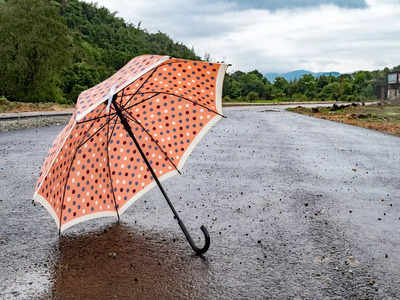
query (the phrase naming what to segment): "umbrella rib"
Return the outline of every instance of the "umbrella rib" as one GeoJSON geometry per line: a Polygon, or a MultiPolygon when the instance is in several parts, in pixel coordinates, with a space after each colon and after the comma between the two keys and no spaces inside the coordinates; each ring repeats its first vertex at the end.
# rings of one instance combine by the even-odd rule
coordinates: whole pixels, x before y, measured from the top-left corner
{"type": "MultiPolygon", "coordinates": [[[[129,103],[134,96],[138,94],[142,94],[139,91],[149,80],[158,69],[159,67],[164,66],[168,64],[176,64],[181,62],[185,60],[181,60],[179,61],[164,63],[159,65],[153,69],[152,68],[152,72],[149,76],[136,91],[134,94],[132,94],[128,101],[121,107],[124,108],[129,104],[129,103]]],[[[81,121],[76,123],[79,124],[84,123],[99,119],[105,117],[117,114],[115,113],[110,113],[112,114],[97,117],[92,119],[81,121]]],[[[144,100],[136,104],[139,104],[160,94],[161,93],[154,92],[157,93],[157,94],[144,100]]],[[[121,90],[124,92],[125,89],[121,90]]]]}
{"type": "MultiPolygon", "coordinates": [[[[98,129],[86,139],[85,140],[85,141],[79,144],[77,148],[79,149],[82,145],[83,145],[95,135],[106,126],[109,122],[110,121],[105,122],[99,129],[98,129]]],[[[117,115],[114,116],[110,119],[109,120],[111,120],[117,117],[115,116],[117,115]]]]}
{"type": "MultiPolygon", "coordinates": [[[[111,189],[114,201],[114,206],[117,214],[118,220],[119,223],[120,219],[120,218],[117,206],[116,199],[114,191],[113,183],[110,166],[109,149],[109,141],[108,137],[110,128],[110,118],[108,118],[107,127],[107,131],[106,138],[107,142],[106,145],[107,161],[108,173],[109,173],[111,189]]],[[[114,131],[114,128],[113,129],[114,131]]]]}
{"type": "MultiPolygon", "coordinates": [[[[121,109],[126,110],[133,107],[134,106],[139,105],[144,102],[149,100],[159,95],[161,93],[159,92],[154,92],[154,95],[151,96],[147,98],[142,100],[139,102],[132,105],[128,107],[121,107],[121,109]]],[[[135,94],[134,93],[132,97],[136,95],[137,94],[135,94]]],[[[141,94],[143,93],[138,93],[141,94]]]]}
{"type": "MultiPolygon", "coordinates": [[[[121,97],[120,95],[121,101],[120,105],[122,105],[123,98],[125,97],[125,90],[124,87],[121,91],[121,97]]],[[[118,97],[118,92],[114,94],[113,97],[112,101],[114,101],[115,98],[115,101],[118,97]]],[[[109,108],[113,110],[114,110],[115,115],[116,113],[114,107],[110,105],[110,107],[109,108]]]]}
{"type": "Polygon", "coordinates": [[[138,124],[143,130],[151,139],[158,147],[164,155],[170,162],[180,175],[182,174],[175,164],[167,154],[162,148],[158,142],[144,127],[137,119],[132,116],[129,112],[125,111],[125,112],[131,120],[132,121],[138,124]]]}
{"type": "MultiPolygon", "coordinates": [[[[74,161],[79,148],[80,147],[77,147],[71,160],[71,162],[68,169],[65,184],[63,189],[63,193],[61,203],[61,209],[59,223],[59,236],[61,233],[61,227],[63,211],[64,201],[65,200],[66,186],[67,186],[70,174],[70,171],[72,167],[72,165],[74,161]]],[[[89,129],[85,132],[87,133],[94,125],[94,123],[91,123],[89,129]]],[[[100,113],[104,112],[104,108],[103,108],[100,113]]],[[[83,140],[83,137],[82,138],[83,140]]]]}
{"type": "MultiPolygon", "coordinates": [[[[134,94],[132,94],[128,101],[120,108],[125,108],[135,95],[140,94],[139,91],[148,81],[158,69],[159,68],[168,64],[174,64],[179,63],[182,61],[177,61],[175,62],[170,62],[166,63],[166,62],[159,65],[155,67],[152,71],[152,72],[142,85],[136,90],[134,94]]],[[[147,100],[148,99],[141,101],[143,102],[147,100]]],[[[140,102],[141,103],[136,103],[138,104],[142,103],[140,102]]],[[[133,83],[132,81],[131,85],[133,83]]]]}
{"type": "MultiPolygon", "coordinates": [[[[163,63],[157,66],[153,69],[151,74],[149,76],[135,92],[134,94],[131,94],[131,96],[127,102],[120,108],[124,109],[127,106],[134,96],[138,94],[143,94],[139,92],[140,90],[149,80],[158,69],[159,68],[168,64],[174,64],[182,62],[180,61],[175,61],[177,62],[173,62],[163,63]]],[[[139,104],[149,99],[146,99],[136,104],[139,104]]],[[[158,91],[158,94],[153,96],[153,97],[158,95],[159,93],[158,91]]],[[[133,83],[132,81],[131,85],[133,83]]],[[[182,61],[184,61],[183,59],[182,61]]],[[[125,90],[124,88],[123,90],[125,90]]],[[[150,98],[152,98],[151,96],[150,98]]]]}
{"type": "Polygon", "coordinates": [[[117,113],[110,113],[110,114],[97,117],[91,119],[85,120],[78,122],[76,123],[79,124],[80,124],[96,120],[106,117],[108,117],[112,115],[114,115],[117,113]]]}
{"type": "MultiPolygon", "coordinates": [[[[169,62],[165,62],[157,66],[153,69],[152,68],[152,72],[149,76],[141,85],[129,99],[121,108],[125,109],[126,107],[135,95],[140,94],[141,94],[139,91],[149,80],[158,69],[163,66],[171,64],[176,64],[180,63],[185,62],[185,59],[179,59],[173,58],[177,61],[169,62]]],[[[188,99],[184,99],[190,101],[203,107],[214,113],[226,118],[226,117],[212,110],[207,107],[197,103],[188,99]]],[[[146,99],[136,104],[139,104],[149,99],[146,99]]],[[[125,89],[124,87],[123,92],[125,89]]],[[[134,83],[136,81],[135,79],[134,83]]],[[[131,85],[133,83],[132,81],[131,85]]]]}
{"type": "Polygon", "coordinates": [[[108,142],[107,140],[108,144],[110,140],[111,140],[113,132],[114,132],[118,118],[115,118],[115,120],[111,133],[109,139],[107,136],[108,142]]]}
{"type": "Polygon", "coordinates": [[[211,109],[206,106],[195,101],[189,99],[185,97],[176,95],[172,93],[162,92],[165,94],[173,96],[190,102],[194,104],[194,105],[198,105],[206,109],[211,112],[220,116],[224,118],[226,118],[227,117],[211,109]]]}
{"type": "Polygon", "coordinates": [[[139,94],[140,89],[145,85],[157,70],[158,68],[158,66],[154,68],[149,76],[141,85],[129,99],[122,107],[123,108],[129,104],[129,103],[135,95],[139,94]]]}
{"type": "Polygon", "coordinates": [[[59,224],[59,236],[61,233],[61,228],[62,216],[64,204],[65,195],[66,191],[66,186],[67,186],[70,175],[71,168],[76,156],[78,148],[74,150],[75,151],[68,169],[65,185],[64,186],[62,199],[61,204],[61,208],[59,224]]]}
{"type": "MultiPolygon", "coordinates": [[[[189,99],[185,97],[176,95],[172,93],[162,92],[144,92],[141,94],[153,93],[164,94],[176,97],[190,102],[194,104],[194,105],[198,105],[206,109],[211,112],[220,116],[224,118],[226,118],[227,117],[211,109],[206,106],[195,101],[189,99]]],[[[125,108],[123,109],[125,110],[129,109],[144,102],[145,101],[149,100],[147,99],[146,99],[142,101],[125,108]]]]}

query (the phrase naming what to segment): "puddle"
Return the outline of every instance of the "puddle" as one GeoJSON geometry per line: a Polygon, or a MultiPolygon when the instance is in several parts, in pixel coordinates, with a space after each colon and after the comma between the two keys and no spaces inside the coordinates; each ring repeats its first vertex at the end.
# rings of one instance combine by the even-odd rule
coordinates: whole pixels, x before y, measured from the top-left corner
{"type": "Polygon", "coordinates": [[[194,298],[200,299],[207,296],[207,290],[205,285],[208,274],[208,264],[200,258],[188,256],[187,249],[170,237],[156,233],[141,233],[123,225],[113,225],[100,232],[83,235],[61,237],[59,245],[59,258],[54,268],[53,277],[53,285],[46,297],[53,299],[151,299],[194,298]]]}

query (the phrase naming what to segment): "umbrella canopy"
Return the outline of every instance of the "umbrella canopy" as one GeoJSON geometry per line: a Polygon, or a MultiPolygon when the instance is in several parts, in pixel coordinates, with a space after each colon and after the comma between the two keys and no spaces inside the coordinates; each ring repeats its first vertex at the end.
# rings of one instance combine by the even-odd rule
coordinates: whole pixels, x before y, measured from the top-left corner
{"type": "Polygon", "coordinates": [[[112,76],[101,83],[81,93],[72,117],[67,125],[56,138],[45,160],[35,189],[34,200],[42,204],[54,219],[60,232],[76,224],[90,219],[108,216],[118,217],[124,213],[128,207],[153,187],[160,182],[179,173],[192,150],[205,134],[222,116],[221,96],[223,80],[227,65],[173,58],[166,56],[145,55],[134,58],[112,76]]]}

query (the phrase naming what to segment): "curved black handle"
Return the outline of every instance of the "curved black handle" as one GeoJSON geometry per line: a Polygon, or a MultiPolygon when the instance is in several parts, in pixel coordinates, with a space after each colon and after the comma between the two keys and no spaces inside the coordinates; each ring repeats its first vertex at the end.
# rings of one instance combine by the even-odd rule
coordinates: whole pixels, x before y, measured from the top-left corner
{"type": "Polygon", "coordinates": [[[204,235],[205,242],[203,247],[202,248],[198,248],[191,237],[182,221],[179,219],[178,218],[178,223],[182,230],[187,240],[192,248],[196,253],[197,255],[201,255],[205,253],[206,253],[209,248],[210,244],[210,236],[208,231],[206,227],[203,224],[200,228],[204,235]]]}

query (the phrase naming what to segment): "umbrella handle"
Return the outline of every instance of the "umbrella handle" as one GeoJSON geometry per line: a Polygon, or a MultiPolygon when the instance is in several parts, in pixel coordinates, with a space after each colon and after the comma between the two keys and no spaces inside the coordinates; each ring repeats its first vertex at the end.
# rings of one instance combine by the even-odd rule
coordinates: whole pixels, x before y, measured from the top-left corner
{"type": "Polygon", "coordinates": [[[203,224],[200,228],[204,235],[205,242],[203,247],[202,248],[198,248],[195,244],[192,238],[188,232],[183,222],[178,218],[178,223],[182,230],[188,242],[197,255],[201,255],[205,253],[206,253],[209,248],[210,244],[210,236],[208,231],[206,227],[203,224]]]}

